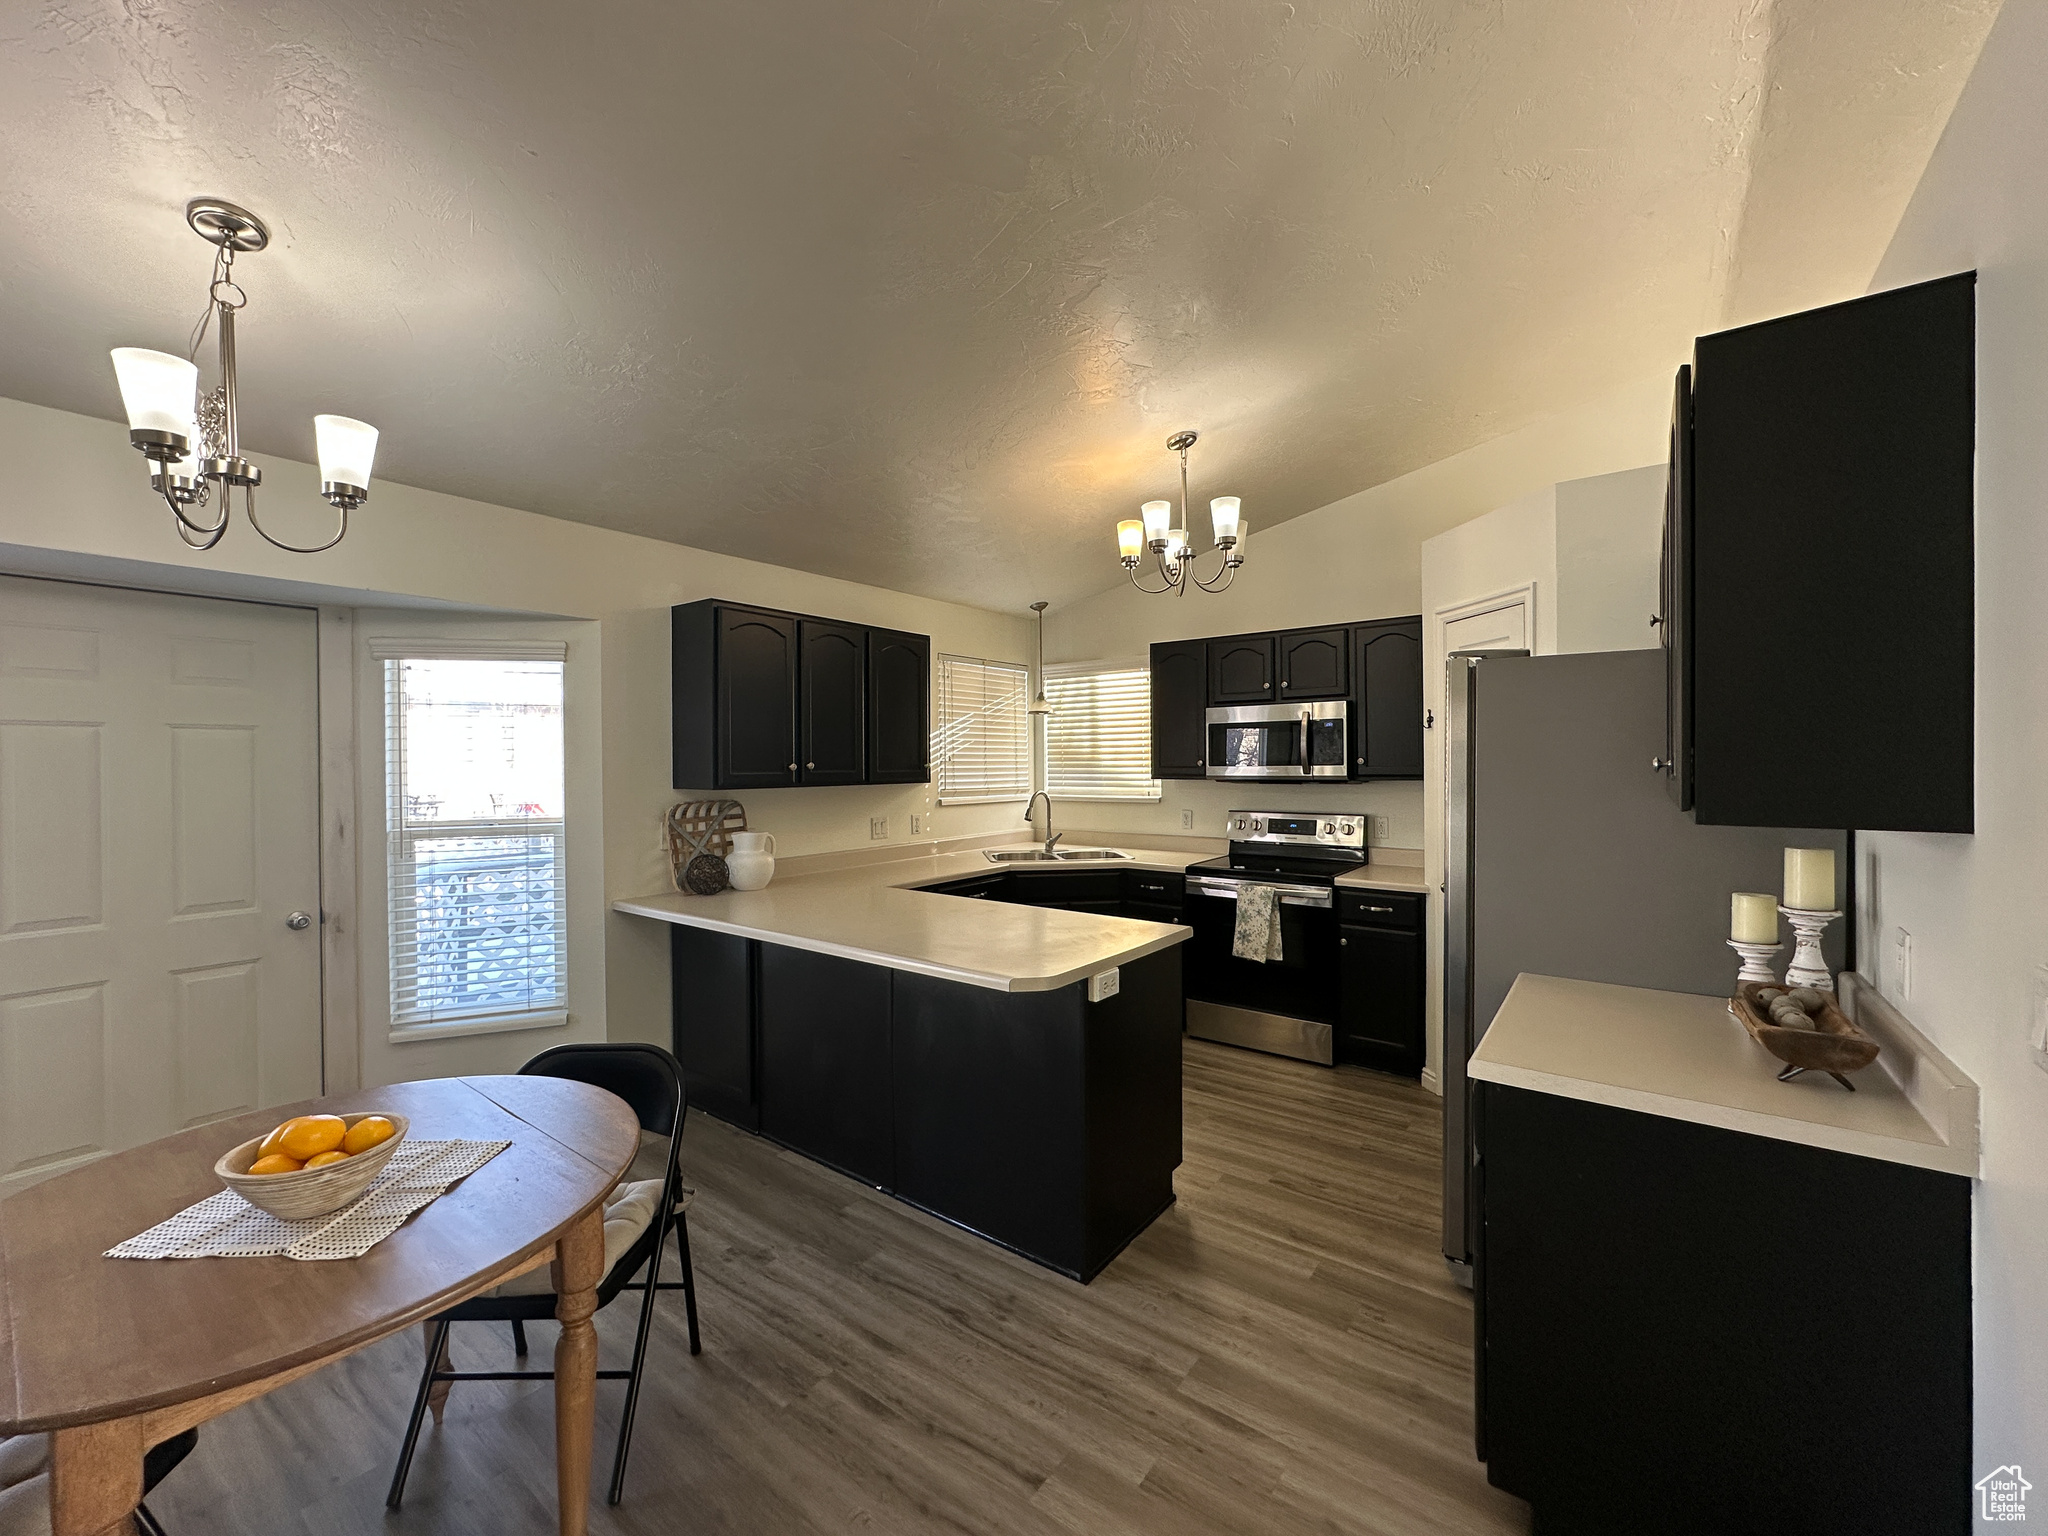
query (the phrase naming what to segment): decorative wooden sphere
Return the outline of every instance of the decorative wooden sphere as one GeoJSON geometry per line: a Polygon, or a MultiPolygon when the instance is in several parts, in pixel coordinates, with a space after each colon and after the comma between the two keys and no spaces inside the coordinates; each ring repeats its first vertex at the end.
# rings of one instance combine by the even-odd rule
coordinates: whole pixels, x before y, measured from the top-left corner
{"type": "Polygon", "coordinates": [[[726,890],[729,886],[729,870],[724,858],[714,854],[700,853],[690,859],[685,869],[683,883],[690,894],[711,895],[726,890]]]}

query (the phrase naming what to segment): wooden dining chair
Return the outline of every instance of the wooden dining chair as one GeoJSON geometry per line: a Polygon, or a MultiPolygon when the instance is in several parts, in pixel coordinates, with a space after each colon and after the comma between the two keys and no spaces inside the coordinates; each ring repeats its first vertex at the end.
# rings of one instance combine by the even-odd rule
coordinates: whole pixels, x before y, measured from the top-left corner
{"type": "MultiPolygon", "coordinates": [[[[0,1436],[0,1536],[50,1536],[49,1487],[49,1440],[47,1435],[0,1436]]],[[[152,1490],[195,1448],[198,1432],[191,1428],[151,1448],[144,1457],[144,1493],[152,1490]]],[[[155,1517],[144,1503],[134,1511],[133,1521],[142,1536],[167,1536],[155,1517]]]]}
{"type": "MultiPolygon", "coordinates": [[[[702,1352],[686,1214],[692,1193],[681,1184],[679,1149],[687,1107],[681,1066],[667,1050],[645,1043],[605,1043],[556,1046],[527,1061],[521,1075],[549,1076],[588,1083],[611,1092],[631,1106],[643,1130],[668,1139],[663,1178],[620,1186],[608,1203],[605,1227],[607,1270],[596,1292],[599,1310],[630,1286],[642,1294],[636,1339],[629,1369],[597,1371],[597,1379],[627,1382],[608,1499],[615,1506],[620,1500],[657,1291],[683,1290],[691,1355],[702,1352]],[[660,1280],[666,1237],[674,1230],[683,1275],[679,1283],[660,1280]]],[[[431,1406],[438,1426],[448,1384],[458,1381],[552,1379],[553,1371],[457,1371],[449,1368],[448,1337],[453,1322],[494,1321],[511,1323],[517,1355],[526,1356],[525,1322],[554,1319],[556,1299],[544,1268],[452,1308],[426,1321],[426,1362],[387,1499],[388,1508],[398,1509],[425,1415],[431,1406]]]]}

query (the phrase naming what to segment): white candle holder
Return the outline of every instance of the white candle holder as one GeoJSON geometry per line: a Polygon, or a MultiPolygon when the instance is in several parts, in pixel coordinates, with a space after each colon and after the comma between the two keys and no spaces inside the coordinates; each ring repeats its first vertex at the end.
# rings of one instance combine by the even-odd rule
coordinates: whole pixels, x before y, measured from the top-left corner
{"type": "Polygon", "coordinates": [[[1738,986],[1745,982],[1775,983],[1776,977],[1770,966],[1771,959],[1783,948],[1779,943],[1761,944],[1729,939],[1728,943],[1741,957],[1742,965],[1737,978],[1738,986]]]}
{"type": "Polygon", "coordinates": [[[1828,924],[1843,914],[1840,910],[1821,911],[1780,906],[1779,910],[1796,932],[1796,946],[1793,961],[1786,974],[1785,983],[1788,987],[1808,987],[1829,992],[1834,990],[1833,979],[1825,964],[1821,950],[1821,937],[1828,924]]]}

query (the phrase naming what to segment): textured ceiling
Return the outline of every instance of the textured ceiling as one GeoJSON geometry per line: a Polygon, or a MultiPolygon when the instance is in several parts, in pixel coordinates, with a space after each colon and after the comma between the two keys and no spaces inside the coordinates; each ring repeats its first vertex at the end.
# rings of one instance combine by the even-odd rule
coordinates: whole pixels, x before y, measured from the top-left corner
{"type": "Polygon", "coordinates": [[[1071,598],[1116,582],[1111,523],[1175,484],[1167,433],[1195,427],[1194,497],[1238,493],[1255,531],[1676,363],[1697,331],[1862,290],[1969,67],[1997,0],[1320,0],[1189,3],[775,3],[66,0],[7,6],[0,29],[0,394],[118,418],[109,345],[184,349],[211,254],[181,222],[189,195],[225,195],[266,215],[277,242],[242,264],[245,443],[256,452],[311,458],[311,413],[339,410],[382,426],[381,477],[989,607],[1071,598]]]}

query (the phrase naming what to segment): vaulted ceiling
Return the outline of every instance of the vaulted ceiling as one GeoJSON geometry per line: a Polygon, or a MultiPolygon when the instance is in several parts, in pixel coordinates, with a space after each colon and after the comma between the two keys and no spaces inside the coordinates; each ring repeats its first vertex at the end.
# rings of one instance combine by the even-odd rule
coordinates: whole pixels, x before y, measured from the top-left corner
{"type": "Polygon", "coordinates": [[[1196,427],[1194,497],[1236,492],[1255,531],[1676,364],[1695,332],[1862,291],[1967,72],[1998,0],[1148,0],[860,0],[856,3],[471,0],[43,0],[0,22],[0,394],[118,418],[109,345],[185,350],[211,253],[182,223],[186,198],[215,193],[263,213],[277,240],[242,264],[244,441],[259,453],[311,458],[310,414],[334,409],[381,425],[380,476],[632,532],[992,607],[1071,598],[1116,582],[1111,523],[1176,485],[1167,433],[1196,427]]]}

